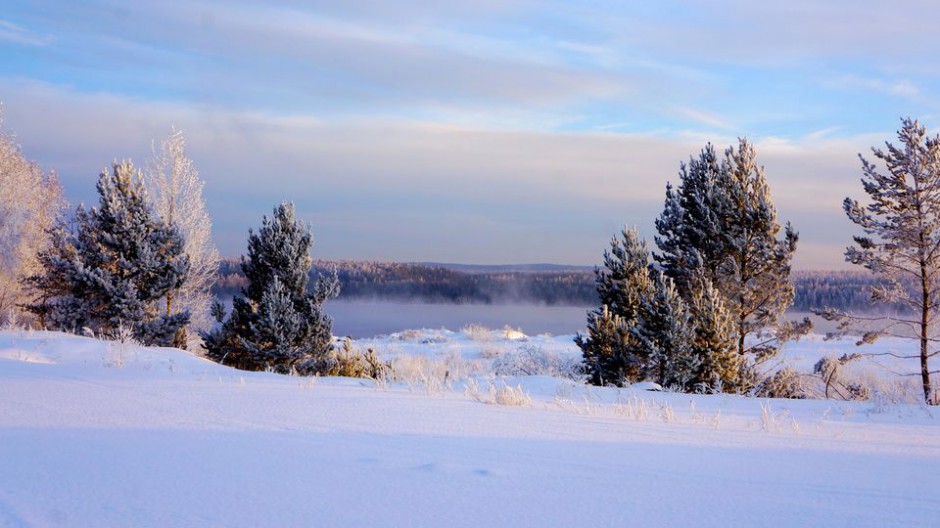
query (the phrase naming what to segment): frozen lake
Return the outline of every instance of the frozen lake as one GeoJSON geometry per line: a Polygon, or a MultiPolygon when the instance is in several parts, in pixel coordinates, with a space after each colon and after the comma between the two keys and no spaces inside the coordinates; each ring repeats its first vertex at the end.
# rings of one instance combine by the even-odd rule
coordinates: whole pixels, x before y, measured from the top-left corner
{"type": "MultiPolygon", "coordinates": [[[[438,304],[418,302],[397,302],[373,300],[335,300],[327,303],[326,311],[334,320],[334,335],[358,338],[369,337],[410,329],[425,328],[458,330],[469,324],[479,324],[496,330],[508,325],[530,335],[548,334],[563,335],[584,332],[586,327],[586,312],[593,307],[535,305],[531,304],[438,304]]],[[[818,334],[834,328],[832,324],[813,318],[818,334]]],[[[791,318],[801,318],[810,314],[795,312],[787,315],[791,318]]]]}
{"type": "Polygon", "coordinates": [[[555,335],[575,333],[584,329],[588,307],[535,305],[529,304],[437,304],[417,302],[399,302],[364,300],[335,300],[327,303],[325,310],[334,320],[333,331],[335,335],[362,338],[409,329],[426,328],[444,328],[456,330],[470,324],[477,324],[496,329],[509,325],[531,336],[546,333],[555,335]]]}

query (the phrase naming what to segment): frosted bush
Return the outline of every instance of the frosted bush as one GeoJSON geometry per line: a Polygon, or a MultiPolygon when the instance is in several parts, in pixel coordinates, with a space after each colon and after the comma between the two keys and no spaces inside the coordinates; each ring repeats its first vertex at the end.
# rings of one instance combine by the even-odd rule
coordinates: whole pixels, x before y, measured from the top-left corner
{"type": "Polygon", "coordinates": [[[498,346],[486,343],[482,346],[480,352],[480,356],[484,359],[494,359],[499,357],[504,353],[504,349],[498,346]]]}
{"type": "Polygon", "coordinates": [[[484,370],[484,363],[478,360],[465,360],[454,352],[437,358],[413,355],[401,355],[390,361],[392,380],[405,382],[410,388],[423,387],[428,393],[438,393],[455,381],[461,381],[484,370]]]}
{"type": "Polygon", "coordinates": [[[806,397],[806,392],[801,375],[790,367],[784,367],[772,375],[764,379],[758,386],[755,391],[755,395],[759,397],[776,398],[802,399],[806,397]]]}
{"type": "Polygon", "coordinates": [[[417,341],[422,335],[421,331],[417,330],[406,330],[393,335],[399,340],[404,341],[417,341]]]}
{"type": "Polygon", "coordinates": [[[527,336],[519,329],[515,329],[507,325],[503,328],[503,334],[505,339],[510,340],[516,340],[523,341],[527,340],[527,336]]]}
{"type": "Polygon", "coordinates": [[[670,423],[676,421],[676,416],[672,408],[669,404],[664,402],[665,403],[660,404],[660,416],[661,420],[665,423],[670,423]]]}
{"type": "Polygon", "coordinates": [[[304,375],[312,375],[366,378],[377,380],[385,380],[391,373],[391,364],[380,360],[374,348],[370,347],[365,350],[352,346],[352,341],[348,338],[343,341],[342,347],[334,347],[325,354],[299,365],[295,372],[304,375]]]}
{"type": "Polygon", "coordinates": [[[466,384],[465,393],[469,398],[481,403],[507,406],[526,407],[530,406],[532,402],[531,398],[520,385],[515,387],[503,384],[496,386],[492,384],[488,384],[486,388],[482,388],[475,379],[469,379],[466,384]]]}
{"type": "Polygon", "coordinates": [[[572,357],[562,356],[538,346],[526,344],[511,352],[504,353],[493,361],[493,370],[496,375],[505,376],[519,376],[542,375],[576,380],[581,378],[580,363],[572,357]]]}
{"type": "Polygon", "coordinates": [[[509,386],[504,386],[496,389],[494,398],[497,405],[511,406],[528,407],[532,401],[530,397],[520,385],[515,387],[509,386]]]}
{"type": "Polygon", "coordinates": [[[625,402],[619,402],[614,405],[614,412],[619,415],[631,418],[637,421],[647,421],[649,414],[649,403],[635,394],[625,402]]]}
{"type": "Polygon", "coordinates": [[[487,342],[491,340],[491,333],[490,329],[482,325],[476,324],[468,324],[461,329],[462,333],[466,335],[470,340],[478,342],[487,342]]]}

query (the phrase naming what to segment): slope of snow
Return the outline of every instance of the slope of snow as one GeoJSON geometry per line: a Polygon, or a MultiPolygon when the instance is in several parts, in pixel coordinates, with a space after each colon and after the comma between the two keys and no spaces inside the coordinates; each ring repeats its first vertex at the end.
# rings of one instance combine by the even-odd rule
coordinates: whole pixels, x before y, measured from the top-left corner
{"type": "MultiPolygon", "coordinates": [[[[569,337],[529,337],[498,332],[415,331],[357,342],[356,346],[375,346],[381,355],[414,374],[383,384],[343,378],[310,379],[236,371],[173,349],[143,348],[54,333],[0,332],[0,526],[680,526],[932,526],[940,516],[940,427],[934,409],[907,403],[761,400],[732,396],[701,396],[639,390],[589,388],[561,376],[495,376],[492,366],[509,353],[541,351],[562,366],[574,354],[569,337]],[[528,408],[481,404],[473,388],[518,386],[532,398],[528,408]]],[[[833,344],[809,339],[788,353],[796,364],[811,364],[833,344]]]]}

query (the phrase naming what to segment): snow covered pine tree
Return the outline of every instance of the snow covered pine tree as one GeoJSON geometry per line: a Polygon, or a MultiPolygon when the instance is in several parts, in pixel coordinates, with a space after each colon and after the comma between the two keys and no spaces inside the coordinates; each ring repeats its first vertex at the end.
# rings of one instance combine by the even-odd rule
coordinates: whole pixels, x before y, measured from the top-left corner
{"type": "MultiPolygon", "coordinates": [[[[926,128],[910,118],[902,120],[902,129],[898,131],[899,147],[886,143],[886,151],[872,148],[874,156],[884,162],[888,173],[881,173],[877,166],[860,156],[863,164],[863,187],[870,201],[866,206],[846,197],[843,206],[848,218],[863,229],[865,236],[854,236],[855,245],[847,248],[845,255],[848,262],[865,267],[884,280],[886,285],[872,289],[872,301],[904,306],[916,316],[886,319],[885,327],[867,333],[860,342],[869,344],[882,335],[892,335],[898,327],[913,329],[918,337],[922,387],[925,403],[940,404],[940,397],[931,383],[928,359],[938,352],[930,350],[930,344],[937,341],[938,304],[940,300],[940,136],[928,137],[926,128]]],[[[854,318],[843,311],[827,310],[820,315],[831,319],[854,318]]]]}
{"type": "MultiPolygon", "coordinates": [[[[604,255],[605,269],[595,269],[596,286],[602,306],[588,313],[588,336],[577,335],[575,341],[582,351],[584,368],[591,383],[598,385],[622,385],[644,380],[653,381],[667,387],[685,391],[702,389],[703,381],[712,379],[713,361],[703,353],[703,346],[712,343],[713,337],[703,328],[701,332],[693,324],[693,310],[681,298],[671,279],[652,266],[645,241],[641,240],[635,228],[623,228],[620,239],[615,236],[604,255]]],[[[707,304],[697,299],[696,310],[707,304]]]]}
{"type": "Polygon", "coordinates": [[[116,339],[132,338],[146,345],[181,346],[180,331],[189,321],[188,311],[166,316],[157,303],[168,291],[179,286],[184,281],[189,267],[187,258],[182,253],[183,242],[178,232],[161,221],[151,212],[139,173],[129,161],[113,164],[113,172],[102,171],[98,180],[99,207],[87,211],[80,206],[71,225],[63,224],[53,231],[54,245],[38,255],[44,271],[30,278],[31,285],[39,291],[39,297],[29,308],[49,328],[78,333],[88,330],[101,337],[116,339]]]}
{"type": "Polygon", "coordinates": [[[604,251],[604,268],[595,268],[595,283],[602,307],[588,312],[588,336],[575,336],[575,343],[582,349],[584,367],[591,383],[598,385],[615,385],[620,386],[639,380],[647,359],[640,356],[638,345],[630,330],[635,324],[642,304],[653,294],[653,286],[648,269],[649,255],[645,242],[640,239],[636,229],[623,227],[620,238],[613,236],[609,250],[604,251]]]}
{"type": "Polygon", "coordinates": [[[697,326],[710,325],[711,342],[722,346],[709,352],[721,359],[707,360],[706,364],[719,365],[711,372],[718,373],[725,390],[749,390],[757,382],[756,365],[774,357],[783,341],[807,332],[812,327],[808,319],[796,324],[781,323],[780,318],[793,301],[794,291],[789,279],[791,261],[799,238],[788,223],[782,239],[777,239],[780,229],[762,166],[757,165],[755,148],[743,137],[737,148],[729,147],[720,161],[712,145],[707,145],[698,158],[681,167],[679,189],[667,186],[664,211],[656,221],[658,236],[654,239],[661,252],[655,255],[667,275],[675,281],[681,296],[687,303],[699,306],[700,313],[693,314],[697,326]],[[733,330],[733,338],[739,359],[732,362],[725,348],[727,341],[721,332],[733,330]],[[721,294],[721,299],[696,300],[702,287],[721,294]],[[751,341],[747,338],[769,329],[774,331],[766,339],[751,341]],[[733,319],[733,328],[718,322],[727,316],[720,313],[728,312],[733,319]],[[733,362],[740,367],[735,374],[730,367],[733,362]],[[711,313],[701,312],[706,307],[711,313]]]}
{"type": "Polygon", "coordinates": [[[248,284],[242,295],[234,298],[231,314],[225,320],[223,307],[218,303],[212,308],[222,326],[203,335],[208,357],[220,363],[247,370],[271,370],[283,373],[313,374],[318,361],[332,349],[332,320],[322,312],[323,302],[338,295],[339,285],[335,272],[332,276],[319,278],[309,293],[307,287],[312,260],[309,254],[313,239],[309,228],[296,218],[294,206],[288,202],[275,208],[271,219],[265,216],[258,234],[249,231],[248,256],[241,265],[248,284]]]}

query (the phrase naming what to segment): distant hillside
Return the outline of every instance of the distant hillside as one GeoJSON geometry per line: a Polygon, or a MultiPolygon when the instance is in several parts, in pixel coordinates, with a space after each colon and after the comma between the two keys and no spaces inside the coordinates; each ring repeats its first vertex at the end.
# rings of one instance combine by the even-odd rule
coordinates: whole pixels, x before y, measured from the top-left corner
{"type": "MultiPolygon", "coordinates": [[[[552,264],[482,265],[427,263],[406,263],[367,261],[333,261],[319,260],[314,262],[312,274],[327,274],[336,269],[341,285],[341,299],[361,299],[412,300],[435,303],[534,303],[552,305],[592,306],[598,301],[595,289],[593,268],[586,266],[569,266],[552,264]]],[[[797,292],[792,310],[806,311],[827,306],[861,312],[886,308],[870,306],[870,289],[879,282],[865,271],[798,271],[791,276],[797,292]]],[[[246,283],[236,259],[224,259],[220,269],[220,276],[214,289],[217,296],[235,295],[246,283]]]]}
{"type": "Polygon", "coordinates": [[[532,264],[515,264],[485,265],[449,263],[419,262],[415,265],[430,267],[438,267],[466,273],[502,273],[525,272],[554,272],[558,273],[565,272],[589,272],[593,275],[593,266],[588,266],[566,265],[542,263],[532,264]]]}
{"type": "MultiPolygon", "coordinates": [[[[341,299],[369,298],[395,300],[414,300],[436,303],[477,303],[486,304],[519,302],[558,305],[588,306],[595,302],[593,271],[589,268],[558,266],[554,270],[542,267],[555,265],[491,266],[474,266],[366,261],[321,261],[314,262],[311,274],[328,274],[335,268],[341,284],[341,299]]],[[[217,296],[230,296],[238,293],[246,284],[236,259],[226,259],[221,263],[219,279],[213,289],[217,296]]]]}

